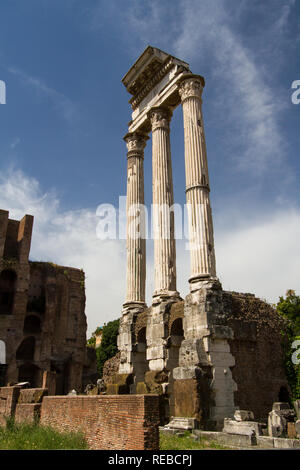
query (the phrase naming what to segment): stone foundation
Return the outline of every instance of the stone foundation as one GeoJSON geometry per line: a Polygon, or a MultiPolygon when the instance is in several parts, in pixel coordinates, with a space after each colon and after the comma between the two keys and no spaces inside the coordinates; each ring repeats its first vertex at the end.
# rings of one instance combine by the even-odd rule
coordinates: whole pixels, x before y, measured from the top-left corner
{"type": "MultiPolygon", "coordinates": [[[[237,409],[253,409],[255,420],[266,422],[274,401],[278,401],[279,394],[284,390],[289,394],[289,388],[285,375],[281,342],[281,331],[285,326],[285,322],[270,305],[250,294],[241,294],[223,291],[220,282],[213,280],[202,281],[202,288],[188,295],[185,300],[176,302],[168,300],[136,314],[131,326],[126,322],[126,335],[131,341],[131,347],[128,342],[125,356],[131,359],[131,364],[126,366],[126,358],[118,370],[130,369],[132,383],[129,387],[131,394],[155,393],[160,395],[161,417],[161,424],[167,424],[172,417],[197,419],[199,428],[209,430],[222,430],[224,418],[232,418],[237,409]]],[[[107,383],[111,383],[110,393],[120,393],[111,379],[107,378],[107,383]]],[[[121,322],[120,337],[124,338],[124,330],[121,322]]]]}

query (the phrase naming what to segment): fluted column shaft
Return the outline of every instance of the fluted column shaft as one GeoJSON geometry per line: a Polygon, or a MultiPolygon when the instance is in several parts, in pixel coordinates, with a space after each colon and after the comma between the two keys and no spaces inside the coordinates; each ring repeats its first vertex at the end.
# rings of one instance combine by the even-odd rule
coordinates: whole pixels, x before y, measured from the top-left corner
{"type": "Polygon", "coordinates": [[[194,75],[182,81],[179,87],[179,93],[181,97],[183,111],[184,127],[185,155],[186,189],[186,198],[188,211],[189,229],[190,254],[191,258],[191,276],[189,280],[192,283],[207,277],[215,277],[216,273],[213,228],[212,214],[211,210],[209,193],[210,191],[205,139],[202,114],[202,101],[201,97],[204,85],[204,78],[194,75]]]}
{"type": "Polygon", "coordinates": [[[155,285],[155,290],[153,295],[154,299],[158,297],[165,296],[170,297],[178,294],[176,291],[176,254],[174,234],[174,212],[169,210],[174,202],[171,158],[170,141],[170,132],[169,125],[171,117],[171,113],[168,109],[160,108],[153,108],[150,113],[150,117],[152,129],[152,154],[153,176],[153,219],[154,253],[155,285]]]}
{"type": "Polygon", "coordinates": [[[144,150],[148,136],[138,133],[128,133],[124,138],[127,144],[128,153],[127,154],[127,199],[126,204],[127,226],[127,261],[126,292],[126,299],[124,307],[145,307],[145,291],[146,269],[146,251],[145,228],[144,195],[144,171],[143,166],[144,154],[144,150]]]}

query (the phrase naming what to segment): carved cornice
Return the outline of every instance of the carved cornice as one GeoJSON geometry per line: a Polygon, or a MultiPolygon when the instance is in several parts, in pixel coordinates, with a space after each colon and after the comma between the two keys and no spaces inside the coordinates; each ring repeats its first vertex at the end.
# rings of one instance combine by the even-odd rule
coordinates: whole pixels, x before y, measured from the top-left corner
{"type": "Polygon", "coordinates": [[[172,112],[167,108],[152,108],[149,113],[149,117],[151,124],[152,128],[152,132],[157,129],[159,128],[163,128],[169,130],[169,124],[172,116],[172,112]]]}
{"type": "Polygon", "coordinates": [[[125,135],[124,139],[126,143],[128,152],[127,153],[128,158],[134,156],[143,158],[144,154],[144,149],[146,145],[146,143],[149,138],[146,134],[139,133],[137,132],[132,132],[134,133],[129,133],[125,135]]]}
{"type": "MultiPolygon", "coordinates": [[[[133,110],[135,110],[141,102],[150,92],[163,78],[171,69],[175,65],[172,56],[169,56],[166,60],[161,67],[152,77],[139,92],[130,99],[129,102],[131,105],[133,110]]],[[[178,66],[178,73],[189,70],[182,66],[178,66]]]]}
{"type": "Polygon", "coordinates": [[[203,78],[199,76],[194,76],[196,77],[190,77],[182,80],[178,88],[178,91],[182,102],[186,100],[188,98],[195,97],[201,99],[202,92],[204,87],[204,80],[203,78]]]}

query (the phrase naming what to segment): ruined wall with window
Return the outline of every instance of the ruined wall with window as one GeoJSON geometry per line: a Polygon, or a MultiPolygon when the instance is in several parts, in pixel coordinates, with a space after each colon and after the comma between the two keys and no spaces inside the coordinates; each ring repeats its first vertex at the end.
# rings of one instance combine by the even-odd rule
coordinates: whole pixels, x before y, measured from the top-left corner
{"type": "Polygon", "coordinates": [[[47,375],[55,378],[55,394],[64,394],[73,389],[81,390],[83,386],[83,376],[87,365],[85,299],[84,272],[78,269],[60,266],[45,262],[32,262],[28,259],[30,251],[33,217],[26,214],[21,221],[11,220],[7,211],[0,210],[0,340],[5,346],[5,363],[0,364],[0,385],[28,381],[32,387],[41,387],[47,375]]]}

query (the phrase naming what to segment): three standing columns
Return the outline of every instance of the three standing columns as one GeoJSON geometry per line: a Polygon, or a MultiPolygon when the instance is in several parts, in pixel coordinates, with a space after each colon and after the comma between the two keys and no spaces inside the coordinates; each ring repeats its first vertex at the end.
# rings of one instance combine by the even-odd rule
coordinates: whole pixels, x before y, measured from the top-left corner
{"type": "Polygon", "coordinates": [[[183,79],[179,87],[179,92],[181,99],[183,111],[184,129],[185,153],[186,193],[189,227],[189,235],[191,266],[191,276],[189,280],[192,289],[197,286],[197,282],[207,278],[212,278],[216,277],[215,255],[214,249],[213,226],[212,216],[209,193],[209,181],[206,148],[202,115],[202,100],[201,98],[204,85],[204,81],[203,77],[191,74],[188,78],[183,79]]]}
{"type": "MultiPolygon", "coordinates": [[[[202,115],[202,93],[205,81],[201,76],[189,74],[182,79],[178,89],[182,104],[184,125],[185,156],[186,196],[188,215],[191,270],[190,284],[192,291],[197,289],[198,283],[205,279],[216,277],[213,225],[209,193],[210,192],[205,139],[202,115]]],[[[154,247],[155,283],[153,303],[158,303],[164,298],[179,297],[176,288],[176,255],[174,225],[174,213],[171,209],[174,203],[170,143],[170,121],[172,114],[168,108],[160,107],[151,109],[149,116],[152,132],[153,197],[153,225],[154,247]]],[[[139,132],[132,132],[123,137],[128,147],[127,186],[127,287],[124,308],[145,308],[146,252],[144,200],[144,172],[143,168],[144,150],[148,136],[139,132]],[[139,226],[137,231],[137,220],[139,226]]]]}
{"type": "Polygon", "coordinates": [[[127,198],[126,205],[127,227],[127,259],[126,300],[123,306],[124,309],[129,308],[138,308],[143,309],[146,307],[145,300],[146,259],[145,219],[144,202],[144,170],[143,166],[144,156],[144,150],[148,136],[144,134],[135,132],[137,133],[129,133],[123,138],[126,142],[128,151],[127,154],[127,198]]]}
{"type": "Polygon", "coordinates": [[[169,125],[172,113],[166,108],[153,108],[150,112],[150,118],[152,130],[152,146],[153,210],[154,258],[155,280],[155,290],[153,296],[153,303],[158,302],[164,298],[180,296],[176,290],[176,253],[174,233],[174,211],[171,209],[174,203],[172,169],[170,143],[170,130],[169,125]]]}

